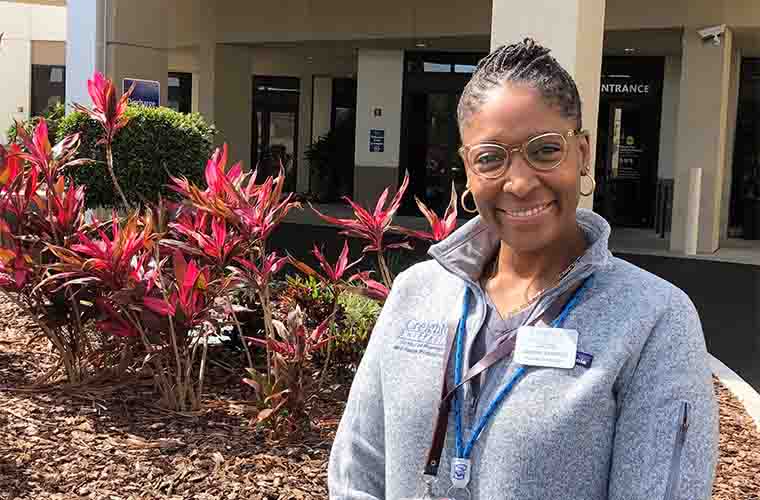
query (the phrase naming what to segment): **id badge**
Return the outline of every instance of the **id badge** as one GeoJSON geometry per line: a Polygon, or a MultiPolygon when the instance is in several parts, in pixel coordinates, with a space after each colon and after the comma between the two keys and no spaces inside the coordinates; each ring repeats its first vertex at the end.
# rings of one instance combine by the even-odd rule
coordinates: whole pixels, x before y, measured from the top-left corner
{"type": "Polygon", "coordinates": [[[558,328],[523,326],[518,329],[513,360],[520,365],[552,368],[571,369],[575,367],[578,341],[578,332],[574,330],[558,328]]]}

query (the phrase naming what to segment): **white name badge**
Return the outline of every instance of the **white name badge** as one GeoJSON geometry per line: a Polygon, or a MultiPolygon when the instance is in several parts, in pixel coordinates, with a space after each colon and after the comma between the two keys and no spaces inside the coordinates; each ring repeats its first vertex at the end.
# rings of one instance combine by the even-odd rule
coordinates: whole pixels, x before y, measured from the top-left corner
{"type": "Polygon", "coordinates": [[[523,326],[518,329],[513,359],[517,363],[528,366],[547,367],[552,368],[571,369],[575,366],[578,340],[578,332],[574,330],[556,328],[523,326]]]}

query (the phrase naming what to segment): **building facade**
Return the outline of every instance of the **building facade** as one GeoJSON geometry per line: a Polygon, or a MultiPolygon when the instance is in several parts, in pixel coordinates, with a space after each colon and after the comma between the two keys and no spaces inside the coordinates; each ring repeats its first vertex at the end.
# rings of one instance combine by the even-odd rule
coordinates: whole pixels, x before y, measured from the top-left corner
{"type": "MultiPolygon", "coordinates": [[[[477,61],[493,47],[531,36],[548,46],[578,81],[584,103],[584,126],[591,131],[596,153],[594,169],[598,188],[591,205],[615,226],[650,229],[668,237],[672,252],[712,254],[730,237],[760,238],[760,115],[752,111],[760,100],[760,4],[755,0],[639,0],[540,0],[529,2],[494,0],[453,1],[387,0],[380,10],[369,2],[343,0],[268,2],[194,0],[40,0],[0,3],[4,45],[26,68],[50,63],[49,79],[60,76],[62,39],[66,38],[65,102],[87,102],[86,76],[99,69],[119,83],[128,77],[158,82],[161,103],[183,111],[199,111],[218,126],[221,140],[229,142],[234,157],[255,165],[282,158],[290,165],[291,185],[300,192],[317,189],[305,155],[311,144],[332,130],[353,152],[353,161],[342,164],[332,179],[336,191],[367,202],[409,170],[412,192],[437,208],[446,204],[452,184],[461,189],[465,172],[456,152],[459,140],[455,117],[456,102],[477,61]],[[57,19],[27,14],[30,21],[12,21],[5,12],[55,10],[57,19]],[[57,60],[41,59],[50,42],[55,37],[57,60]],[[42,25],[55,25],[55,35],[39,32],[42,25]]],[[[14,109],[20,118],[39,111],[32,94],[33,70],[10,83],[21,98],[2,95],[3,120],[14,109]]]]}

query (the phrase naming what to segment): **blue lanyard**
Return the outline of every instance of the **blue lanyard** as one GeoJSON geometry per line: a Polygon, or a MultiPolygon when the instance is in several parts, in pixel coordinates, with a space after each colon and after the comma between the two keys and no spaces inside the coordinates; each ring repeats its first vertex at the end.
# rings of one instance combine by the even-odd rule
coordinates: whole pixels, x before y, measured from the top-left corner
{"type": "MultiPolygon", "coordinates": [[[[462,414],[462,399],[458,393],[454,399],[455,425],[457,458],[469,459],[474,446],[488,422],[503,401],[526,372],[525,367],[520,366],[514,373],[507,383],[490,403],[479,421],[466,445],[464,444],[462,414]]],[[[462,377],[464,342],[466,335],[466,322],[469,311],[472,294],[471,288],[467,287],[462,308],[462,313],[457,330],[454,376],[454,383],[455,387],[461,383],[462,377]]],[[[551,327],[558,328],[562,326],[566,318],[579,302],[582,296],[582,291],[586,289],[591,277],[588,277],[576,291],[571,298],[565,305],[558,317],[552,322],[551,327]]]]}

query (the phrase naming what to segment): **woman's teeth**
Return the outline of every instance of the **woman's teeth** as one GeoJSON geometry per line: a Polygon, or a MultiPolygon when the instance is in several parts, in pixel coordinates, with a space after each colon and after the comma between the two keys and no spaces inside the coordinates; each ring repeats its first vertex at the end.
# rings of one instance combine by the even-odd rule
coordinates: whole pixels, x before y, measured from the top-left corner
{"type": "Polygon", "coordinates": [[[548,203],[535,207],[524,209],[512,209],[504,210],[507,214],[513,217],[532,217],[537,215],[543,212],[549,208],[552,202],[548,202],[548,203]]]}

